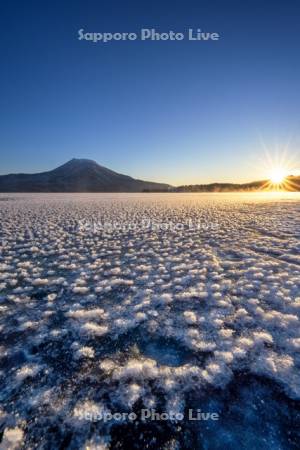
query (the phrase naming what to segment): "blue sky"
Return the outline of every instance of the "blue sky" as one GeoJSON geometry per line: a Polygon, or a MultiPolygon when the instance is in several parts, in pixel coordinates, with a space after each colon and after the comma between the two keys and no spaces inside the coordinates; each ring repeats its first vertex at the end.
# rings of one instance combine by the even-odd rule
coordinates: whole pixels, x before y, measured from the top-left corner
{"type": "Polygon", "coordinates": [[[0,144],[0,173],[41,171],[53,168],[74,157],[90,158],[114,170],[141,178],[178,184],[217,181],[245,181],[260,178],[266,169],[261,162],[265,145],[271,155],[288,145],[295,165],[299,168],[300,120],[300,65],[299,56],[300,32],[299,25],[300,5],[298,1],[192,1],[83,1],[20,1],[2,2],[0,11],[2,68],[0,74],[1,99],[0,144]],[[222,38],[217,42],[132,41],[95,44],[77,39],[78,29],[94,32],[138,32],[142,28],[155,28],[160,32],[172,30],[186,33],[187,28],[199,28],[205,31],[218,32],[222,38]]]}

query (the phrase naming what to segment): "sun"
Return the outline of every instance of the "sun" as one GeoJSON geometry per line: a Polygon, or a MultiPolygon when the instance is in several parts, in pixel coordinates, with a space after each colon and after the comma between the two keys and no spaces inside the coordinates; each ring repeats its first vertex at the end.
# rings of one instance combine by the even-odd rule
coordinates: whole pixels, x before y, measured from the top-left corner
{"type": "Polygon", "coordinates": [[[293,177],[297,177],[299,173],[299,162],[297,154],[292,154],[288,151],[288,147],[286,144],[282,149],[277,145],[271,150],[268,149],[264,143],[262,143],[264,152],[260,159],[261,171],[264,180],[259,190],[272,192],[296,191],[299,189],[297,180],[293,177]]]}
{"type": "Polygon", "coordinates": [[[287,173],[286,169],[279,167],[275,167],[277,168],[273,168],[270,173],[270,181],[275,185],[279,185],[283,183],[284,182],[287,175],[287,173]]]}

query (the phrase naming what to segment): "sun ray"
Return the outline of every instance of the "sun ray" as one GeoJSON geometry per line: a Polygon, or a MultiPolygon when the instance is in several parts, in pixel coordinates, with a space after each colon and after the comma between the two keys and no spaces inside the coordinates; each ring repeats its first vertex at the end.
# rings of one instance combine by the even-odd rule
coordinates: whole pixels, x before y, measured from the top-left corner
{"type": "Polygon", "coordinates": [[[279,146],[278,144],[273,145],[272,149],[266,144],[260,135],[260,142],[262,149],[261,155],[258,160],[258,164],[256,164],[256,170],[259,170],[266,181],[262,184],[259,190],[262,191],[294,191],[299,189],[299,181],[295,178],[300,173],[299,168],[299,155],[291,152],[289,148],[291,139],[284,145],[279,146]]]}

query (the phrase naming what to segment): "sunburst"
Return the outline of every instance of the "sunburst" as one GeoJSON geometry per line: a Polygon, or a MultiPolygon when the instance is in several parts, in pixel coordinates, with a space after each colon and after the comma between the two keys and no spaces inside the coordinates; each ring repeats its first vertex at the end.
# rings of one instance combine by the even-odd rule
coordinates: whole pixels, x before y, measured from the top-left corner
{"type": "Polygon", "coordinates": [[[266,176],[266,182],[262,185],[261,190],[274,191],[293,191],[298,189],[298,185],[294,183],[293,179],[293,175],[297,175],[297,163],[296,159],[289,154],[288,150],[288,146],[282,149],[276,148],[274,152],[272,152],[264,146],[264,157],[261,162],[263,171],[266,176]]]}
{"type": "Polygon", "coordinates": [[[270,181],[275,185],[279,185],[283,183],[284,183],[285,180],[287,175],[286,169],[278,167],[273,169],[272,170],[270,174],[270,181]]]}

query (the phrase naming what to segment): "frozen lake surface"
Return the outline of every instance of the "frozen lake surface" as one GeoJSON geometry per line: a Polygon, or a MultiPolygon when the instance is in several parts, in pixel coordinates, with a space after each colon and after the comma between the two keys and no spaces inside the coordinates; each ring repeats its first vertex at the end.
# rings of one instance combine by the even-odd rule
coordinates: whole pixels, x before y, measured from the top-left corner
{"type": "Polygon", "coordinates": [[[60,449],[213,449],[279,450],[300,449],[300,194],[0,194],[0,416],[1,448],[60,449]],[[151,409],[173,416],[183,414],[182,420],[140,420],[141,409],[151,409]],[[189,420],[188,409],[218,414],[219,420],[189,420]],[[99,420],[105,413],[136,413],[136,420],[99,420]]]}

